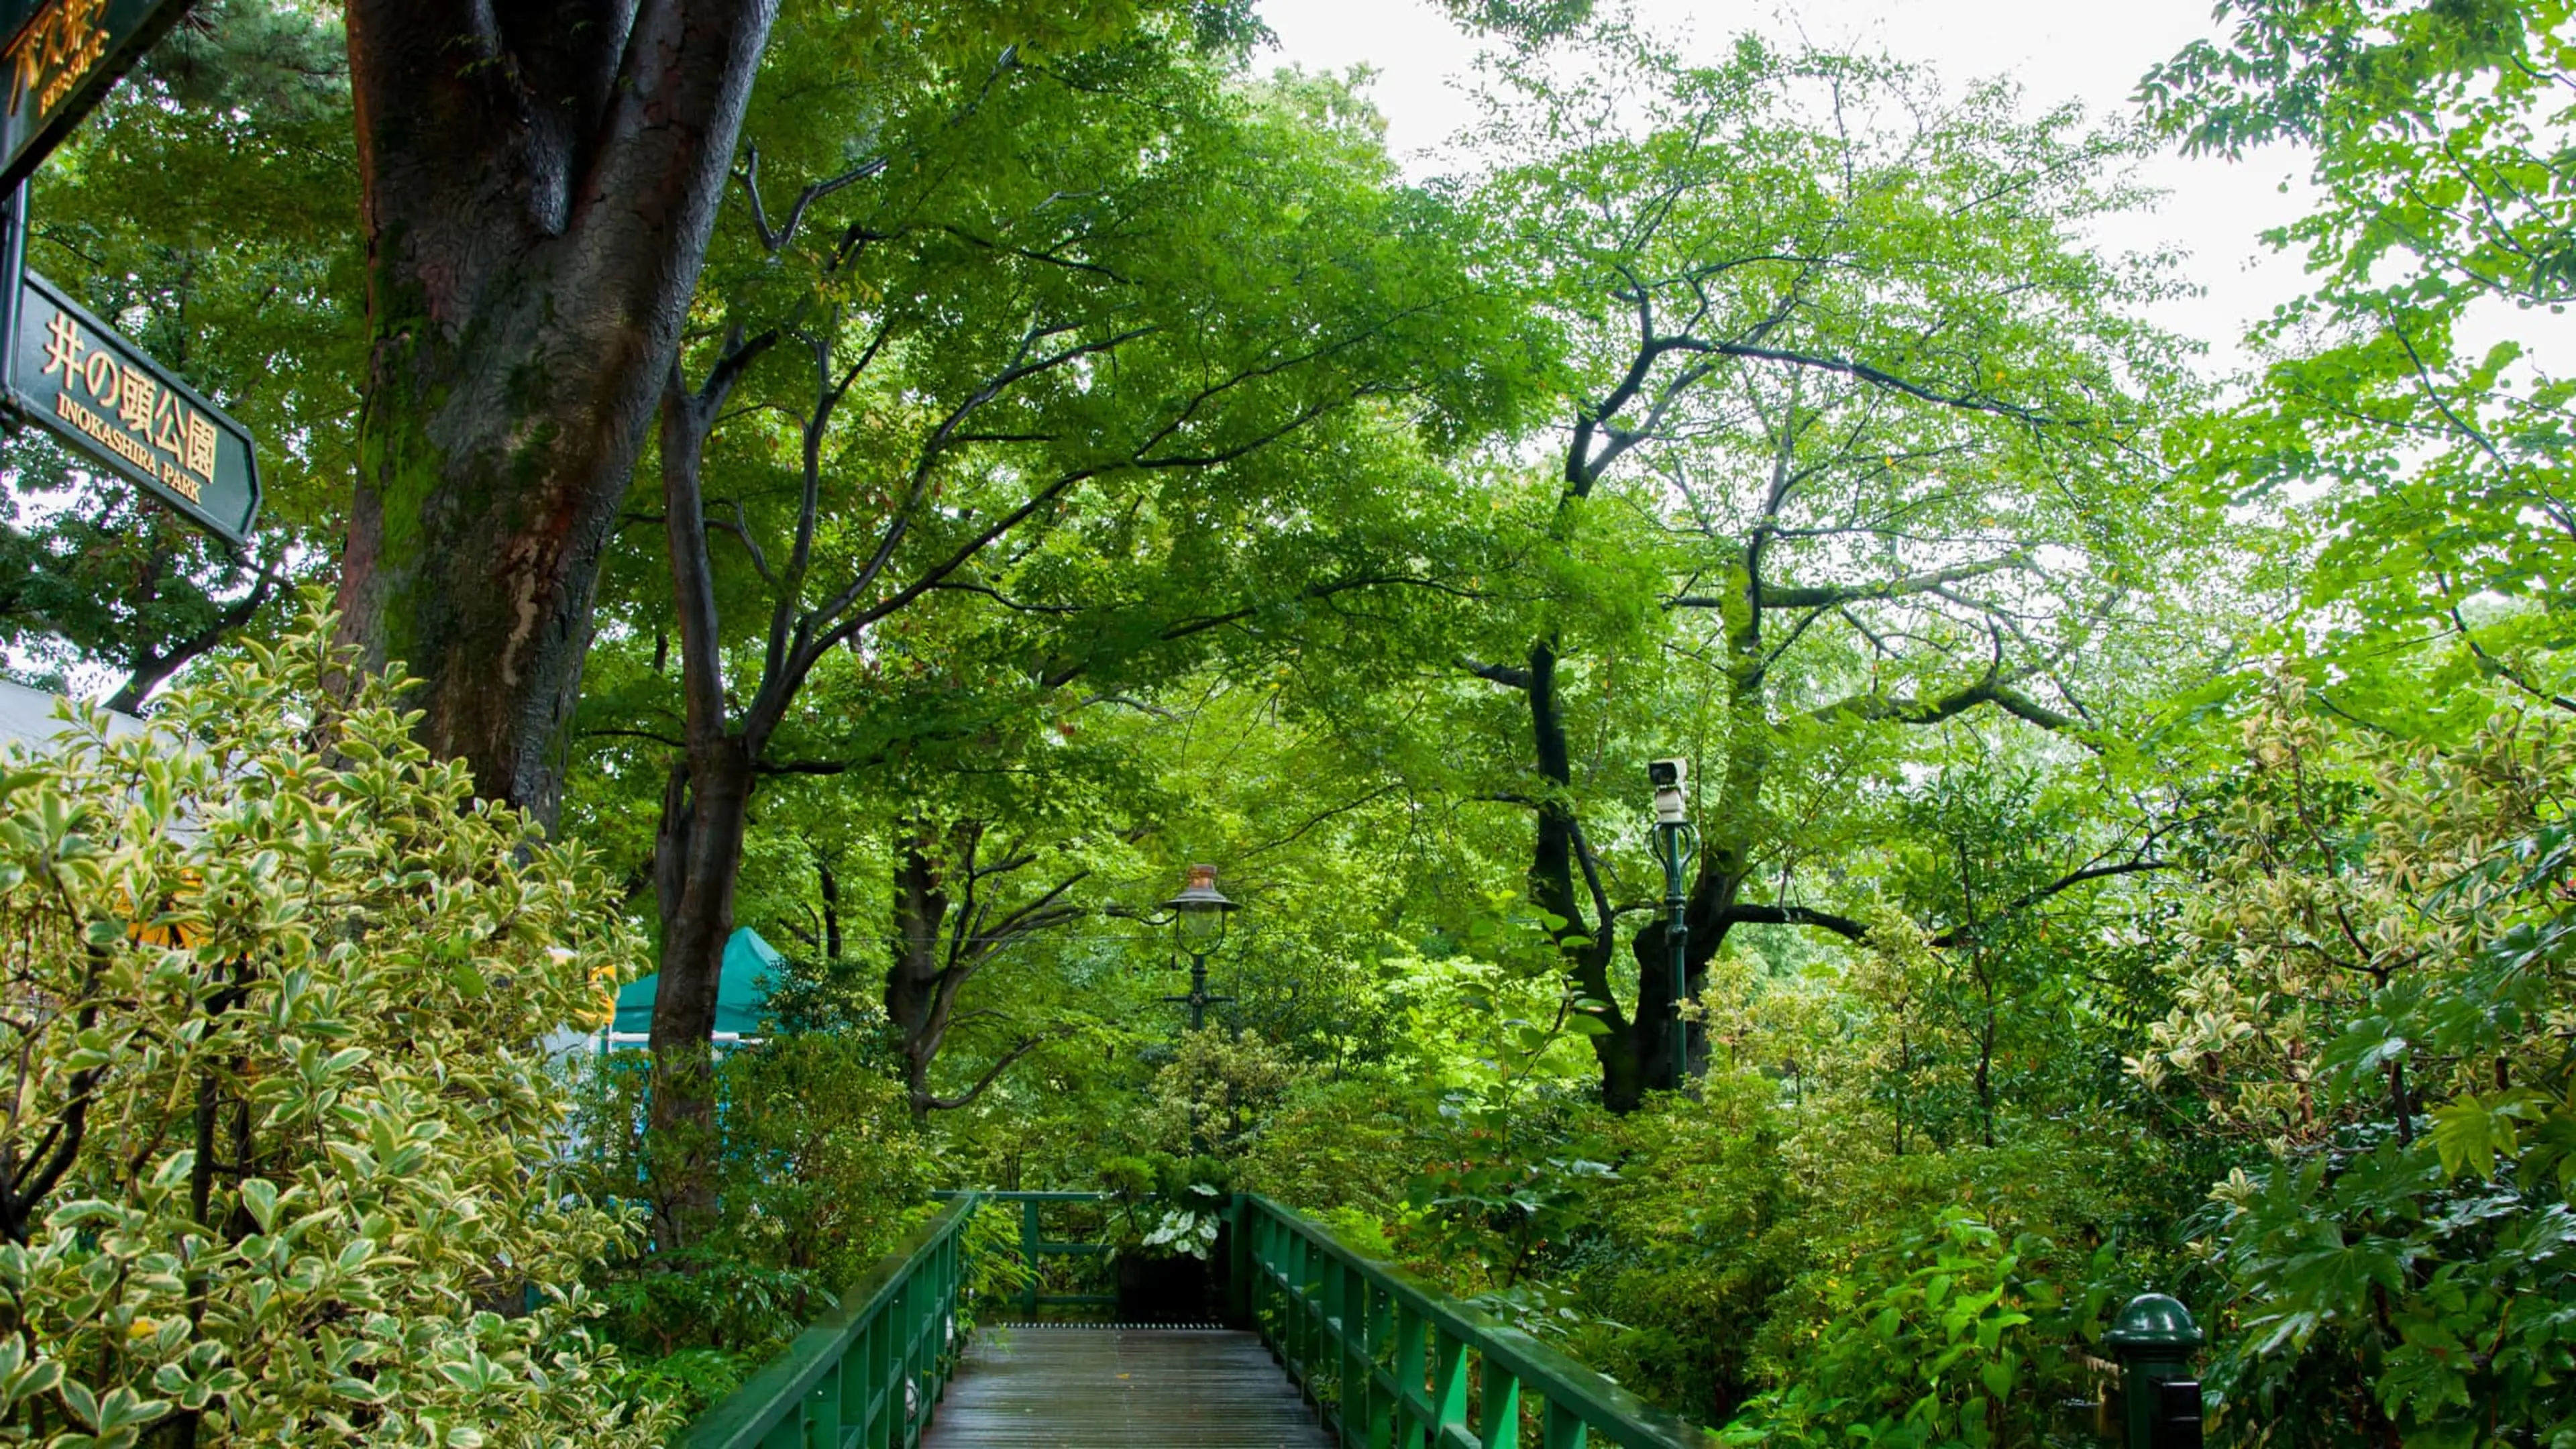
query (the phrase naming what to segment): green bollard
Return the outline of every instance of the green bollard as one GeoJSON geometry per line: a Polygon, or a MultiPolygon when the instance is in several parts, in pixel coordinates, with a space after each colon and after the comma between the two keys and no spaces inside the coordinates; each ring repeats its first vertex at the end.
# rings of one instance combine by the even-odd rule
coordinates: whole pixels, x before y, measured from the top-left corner
{"type": "Polygon", "coordinates": [[[2192,1372],[2191,1359],[2204,1338],[2185,1306],[2168,1295],[2149,1293],[2130,1300],[2103,1338],[2122,1366],[2122,1418],[2127,1449],[2203,1449],[2201,1387],[2192,1372]]]}

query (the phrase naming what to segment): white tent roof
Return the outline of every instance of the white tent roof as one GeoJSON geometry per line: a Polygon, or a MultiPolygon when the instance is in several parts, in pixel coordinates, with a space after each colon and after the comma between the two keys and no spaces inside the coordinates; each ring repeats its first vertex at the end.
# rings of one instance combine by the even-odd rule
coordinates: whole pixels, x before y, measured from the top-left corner
{"type": "MultiPolygon", "coordinates": [[[[56,715],[62,699],[52,694],[0,679],[0,746],[22,744],[40,749],[72,728],[56,715]]],[[[109,711],[110,731],[118,736],[144,731],[144,722],[132,716],[109,711]]]]}

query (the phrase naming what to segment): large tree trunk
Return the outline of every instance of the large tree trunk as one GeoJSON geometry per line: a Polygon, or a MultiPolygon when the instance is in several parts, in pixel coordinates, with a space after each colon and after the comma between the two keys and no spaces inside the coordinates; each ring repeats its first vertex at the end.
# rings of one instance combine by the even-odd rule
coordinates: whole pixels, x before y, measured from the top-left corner
{"type": "MultiPolygon", "coordinates": [[[[1695,1000],[1706,992],[1709,965],[1724,947],[1769,828],[1763,805],[1773,759],[1772,728],[1768,715],[1767,667],[1754,575],[1749,566],[1729,579],[1724,587],[1739,604],[1727,612],[1729,726],[1711,814],[1702,821],[1699,857],[1684,909],[1689,931],[1685,947],[1685,989],[1695,1000]]],[[[1635,948],[1642,967],[1652,963],[1641,979],[1653,983],[1666,1004],[1649,1029],[1658,1070],[1669,1074],[1672,1052],[1682,1052],[1685,1077],[1704,1076],[1711,1061],[1706,1020],[1689,1023],[1679,1035],[1672,1031],[1668,955],[1661,923],[1639,934],[1635,948]]]]}
{"type": "MultiPolygon", "coordinates": [[[[1683,1036],[1674,1031],[1672,975],[1666,923],[1658,919],[1641,928],[1632,941],[1632,953],[1639,970],[1636,1010],[1625,1034],[1625,1053],[1633,1062],[1640,1090],[1666,1088],[1675,1080],[1674,1053],[1686,1047],[1683,1036]]],[[[1635,1094],[1613,1105],[1613,1110],[1632,1110],[1640,1100],[1635,1094]]],[[[1685,985],[1696,994],[1700,976],[1695,972],[1685,985]]],[[[1697,957],[1696,938],[1684,944],[1689,957],[1697,957]]],[[[1695,1070],[1701,1063],[1689,1060],[1684,1067],[1695,1070]]],[[[1609,1083],[1605,1077],[1605,1102],[1609,1083]]]]}
{"type": "Polygon", "coordinates": [[[1084,911],[1062,898],[1090,872],[1077,869],[1015,907],[997,908],[986,892],[994,879],[1011,874],[1036,859],[1034,852],[1007,855],[1003,861],[979,863],[977,852],[987,844],[985,822],[962,820],[949,825],[942,836],[923,823],[908,827],[896,842],[897,863],[892,875],[892,918],[895,936],[886,975],[885,1006],[901,1037],[908,1102],[915,1119],[972,1104],[1017,1061],[1056,1034],[1047,1030],[1034,1031],[990,1060],[981,1075],[959,1095],[942,1097],[931,1086],[932,1069],[957,1018],[956,1001],[964,985],[1014,941],[1082,919],[1084,911]]]}
{"type": "MultiPolygon", "coordinates": [[[[1613,1112],[1633,1112],[1648,1093],[1674,1081],[1674,1056],[1681,1053],[1685,1077],[1697,1077],[1708,1068],[1708,1039],[1704,1022],[1677,1032],[1665,924],[1654,920],[1630,944],[1639,968],[1633,1011],[1622,1012],[1613,993],[1608,969],[1615,947],[1615,923],[1585,860],[1586,843],[1570,803],[1571,753],[1557,679],[1560,656],[1553,640],[1533,647],[1526,672],[1516,683],[1527,691],[1536,769],[1547,791],[1539,800],[1530,881],[1532,902],[1564,923],[1555,930],[1569,979],[1580,994],[1607,1004],[1596,1014],[1607,1030],[1589,1037],[1600,1069],[1604,1104],[1613,1112]]],[[[1684,910],[1691,930],[1685,946],[1685,989],[1695,998],[1706,989],[1707,969],[1725,944],[1765,826],[1759,806],[1771,759],[1759,631],[1747,623],[1734,634],[1738,662],[1729,681],[1732,722],[1717,815],[1705,822],[1703,846],[1684,910]]]]}
{"type": "Polygon", "coordinates": [[[597,568],[677,345],[776,0],[349,0],[347,15],[367,242],[371,350],[361,427],[362,459],[342,562],[343,632],[369,669],[400,658],[423,680],[424,742],[471,765],[479,793],[553,818],[586,648],[597,568]]]}
{"type": "MultiPolygon", "coordinates": [[[[1685,1079],[1702,1077],[1710,1066],[1710,1040],[1705,1019],[1688,1023],[1681,1032],[1675,1033],[1670,988],[1671,970],[1665,923],[1658,920],[1641,929],[1632,944],[1641,975],[1639,1018],[1635,1026],[1636,1048],[1646,1065],[1646,1080],[1658,1085],[1671,1080],[1673,1052],[1682,1052],[1685,1079]]],[[[1689,929],[1684,956],[1684,988],[1693,1000],[1701,998],[1707,990],[1709,965],[1720,953],[1735,922],[1731,913],[1750,874],[1741,867],[1742,852],[1728,849],[1722,833],[1715,848],[1704,844],[1700,864],[1690,885],[1685,914],[1689,929]]],[[[1735,822],[1720,820],[1721,833],[1735,822]]]]}

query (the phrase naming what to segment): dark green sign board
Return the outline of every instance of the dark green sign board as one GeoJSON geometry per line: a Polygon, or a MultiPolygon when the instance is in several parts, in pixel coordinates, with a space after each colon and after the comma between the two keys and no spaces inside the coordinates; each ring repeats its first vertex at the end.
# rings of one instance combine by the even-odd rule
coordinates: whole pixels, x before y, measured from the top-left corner
{"type": "Polygon", "coordinates": [[[112,472],[133,480],[196,524],[241,547],[256,519],[261,497],[251,438],[245,430],[40,276],[23,268],[25,179],[150,47],[189,9],[193,0],[0,0],[0,77],[5,77],[5,107],[0,113],[0,251],[0,391],[18,416],[39,421],[112,472]]]}
{"type": "Polygon", "coordinates": [[[262,498],[250,433],[32,270],[23,272],[14,338],[6,360],[8,392],[21,414],[43,424],[111,470],[138,483],[199,525],[240,546],[250,534],[262,498]]]}
{"type": "Polygon", "coordinates": [[[12,186],[27,176],[131,66],[190,8],[191,0],[0,0],[0,71],[6,71],[6,111],[0,111],[0,188],[12,186]]]}

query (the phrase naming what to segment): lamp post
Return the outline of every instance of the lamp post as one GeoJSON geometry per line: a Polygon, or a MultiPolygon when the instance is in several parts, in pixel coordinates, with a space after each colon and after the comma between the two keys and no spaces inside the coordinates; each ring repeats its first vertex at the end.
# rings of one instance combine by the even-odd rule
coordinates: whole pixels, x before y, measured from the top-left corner
{"type": "Polygon", "coordinates": [[[1232,999],[1210,995],[1207,990],[1206,959],[1226,935],[1227,916],[1240,907],[1216,889],[1216,866],[1202,864],[1189,867],[1186,885],[1178,895],[1163,904],[1174,912],[1175,941],[1191,961],[1191,987],[1186,996],[1168,996],[1162,999],[1189,1006],[1191,1031],[1203,1030],[1206,1006],[1232,999]]]}
{"type": "Polygon", "coordinates": [[[1687,868],[1696,855],[1697,836],[1688,818],[1684,789],[1687,775],[1687,761],[1678,757],[1650,761],[1649,773],[1655,813],[1654,838],[1665,878],[1666,944],[1669,954],[1670,986],[1673,1012],[1669,1085],[1675,1091],[1682,1090],[1687,1078],[1687,1024],[1682,1014],[1687,994],[1687,868]]]}

